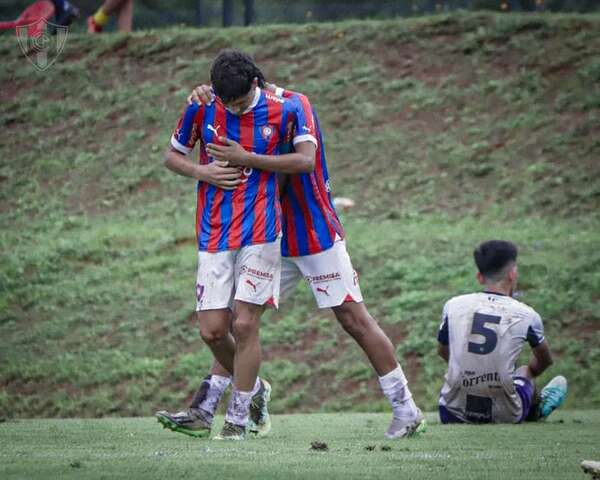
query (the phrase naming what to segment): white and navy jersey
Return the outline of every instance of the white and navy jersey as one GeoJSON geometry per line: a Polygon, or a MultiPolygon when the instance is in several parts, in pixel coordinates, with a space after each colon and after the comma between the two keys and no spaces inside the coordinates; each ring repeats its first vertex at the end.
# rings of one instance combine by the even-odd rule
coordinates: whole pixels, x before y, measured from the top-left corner
{"type": "Polygon", "coordinates": [[[539,314],[530,307],[510,297],[499,294],[483,292],[454,297],[445,304],[438,339],[440,343],[449,347],[449,365],[440,396],[440,405],[445,407],[460,420],[470,423],[515,423],[520,420],[522,412],[521,400],[515,389],[513,382],[515,364],[525,342],[534,348],[544,341],[543,325],[539,314]]]}

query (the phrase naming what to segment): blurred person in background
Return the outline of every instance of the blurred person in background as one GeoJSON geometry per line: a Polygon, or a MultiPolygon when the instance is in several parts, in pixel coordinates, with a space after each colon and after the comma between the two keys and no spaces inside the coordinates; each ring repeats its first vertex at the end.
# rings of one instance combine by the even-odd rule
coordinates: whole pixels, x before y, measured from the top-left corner
{"type": "Polygon", "coordinates": [[[67,0],[52,0],[55,10],[55,15],[54,24],[61,26],[68,26],[76,19],[81,15],[78,8],[67,0]]]}
{"type": "Polygon", "coordinates": [[[131,32],[132,28],[133,14],[133,0],[106,0],[93,16],[88,17],[87,22],[88,33],[95,34],[101,33],[108,22],[110,16],[116,13],[118,16],[117,20],[118,30],[122,32],[131,32]]]}

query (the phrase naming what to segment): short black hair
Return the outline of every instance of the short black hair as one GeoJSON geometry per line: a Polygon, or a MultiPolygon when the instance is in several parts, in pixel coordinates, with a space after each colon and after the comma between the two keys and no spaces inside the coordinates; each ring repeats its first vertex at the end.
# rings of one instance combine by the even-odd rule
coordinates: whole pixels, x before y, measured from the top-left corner
{"type": "Polygon", "coordinates": [[[478,270],[484,277],[492,279],[502,272],[507,265],[517,260],[518,250],[515,244],[509,241],[499,240],[490,240],[481,244],[475,249],[473,254],[478,270]]]}
{"type": "Polygon", "coordinates": [[[213,62],[210,73],[212,86],[216,95],[220,97],[222,101],[229,102],[248,94],[251,88],[253,80],[257,78],[259,87],[264,87],[264,77],[261,71],[256,65],[253,60],[249,55],[234,49],[225,49],[220,52],[213,62]]]}

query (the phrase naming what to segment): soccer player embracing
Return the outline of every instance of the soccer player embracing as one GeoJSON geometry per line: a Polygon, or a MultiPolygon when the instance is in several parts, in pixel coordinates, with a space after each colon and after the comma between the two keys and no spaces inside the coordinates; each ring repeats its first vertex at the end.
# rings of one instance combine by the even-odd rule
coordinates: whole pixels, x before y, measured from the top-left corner
{"type": "MultiPolygon", "coordinates": [[[[315,169],[311,172],[288,175],[282,182],[283,231],[282,252],[281,297],[285,298],[293,291],[301,279],[305,278],[309,284],[319,308],[331,308],[343,328],[351,335],[364,351],[378,375],[381,388],[390,401],[393,412],[392,421],[386,433],[387,438],[406,438],[425,429],[425,421],[420,409],[415,405],[403,371],[396,358],[392,343],[370,314],[364,304],[357,276],[346,250],[343,230],[332,203],[322,134],[317,116],[306,96],[267,84],[267,88],[281,97],[297,101],[304,112],[303,117],[312,117],[318,142],[315,154],[315,169]]],[[[187,413],[183,411],[178,418],[164,411],[157,414],[159,421],[173,430],[189,434],[194,433],[186,419],[202,415],[202,409],[210,408],[210,414],[214,414],[216,404],[228,379],[228,367],[215,362],[210,375],[203,380],[187,413]]],[[[262,436],[271,429],[265,399],[257,396],[251,414],[250,431],[262,436]]],[[[194,92],[194,100],[203,104],[212,104],[214,95],[210,86],[203,85],[194,92]]],[[[303,127],[299,133],[301,138],[309,128],[303,127]]]]}
{"type": "MultiPolygon", "coordinates": [[[[197,296],[197,313],[202,337],[222,366],[233,373],[233,388],[222,433],[216,438],[242,440],[245,436],[252,396],[268,394],[269,385],[258,378],[261,355],[259,336],[259,321],[266,305],[278,306],[281,262],[280,237],[281,224],[276,171],[287,173],[309,172],[313,169],[317,141],[313,134],[312,117],[306,118],[296,102],[283,99],[263,90],[264,80],[262,74],[248,56],[236,50],[225,50],[218,55],[211,68],[211,79],[217,98],[211,105],[192,104],[186,108],[171,139],[171,148],[166,154],[165,165],[174,172],[198,180],[196,228],[198,249],[197,296]],[[185,158],[199,141],[200,145],[200,163],[191,162],[185,158]],[[294,153],[282,153],[282,145],[294,144],[294,153]]],[[[158,416],[165,423],[179,421],[193,425],[198,436],[209,433],[213,417],[204,409],[201,417],[158,416]]]]}

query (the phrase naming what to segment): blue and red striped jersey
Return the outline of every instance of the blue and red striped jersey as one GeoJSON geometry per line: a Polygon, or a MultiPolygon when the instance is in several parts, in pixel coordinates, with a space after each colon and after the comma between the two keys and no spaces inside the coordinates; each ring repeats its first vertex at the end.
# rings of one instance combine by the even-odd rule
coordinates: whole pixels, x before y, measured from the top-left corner
{"type": "MultiPolygon", "coordinates": [[[[236,115],[228,111],[218,97],[209,105],[190,104],[185,110],[171,139],[171,147],[186,155],[191,152],[195,144],[200,141],[199,162],[205,165],[211,161],[204,147],[209,143],[219,144],[218,136],[224,136],[241,144],[245,150],[259,154],[278,155],[283,145],[309,140],[314,143],[312,117],[306,118],[297,101],[282,98],[257,88],[252,105],[242,115],[236,115]]],[[[246,167],[243,172],[243,183],[234,190],[224,190],[201,181],[197,184],[197,200],[196,231],[199,250],[213,252],[237,249],[245,246],[275,241],[281,230],[281,208],[276,173],[246,167]]]]}
{"type": "Polygon", "coordinates": [[[283,217],[282,255],[288,257],[309,255],[318,253],[332,247],[337,237],[344,238],[344,231],[333,204],[330,191],[329,179],[326,161],[323,137],[316,112],[312,107],[307,97],[299,93],[278,89],[278,93],[281,97],[294,99],[301,105],[305,117],[312,117],[318,142],[315,161],[315,170],[311,173],[290,175],[287,182],[281,198],[283,217]]]}

